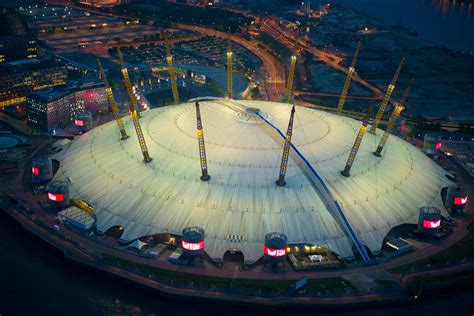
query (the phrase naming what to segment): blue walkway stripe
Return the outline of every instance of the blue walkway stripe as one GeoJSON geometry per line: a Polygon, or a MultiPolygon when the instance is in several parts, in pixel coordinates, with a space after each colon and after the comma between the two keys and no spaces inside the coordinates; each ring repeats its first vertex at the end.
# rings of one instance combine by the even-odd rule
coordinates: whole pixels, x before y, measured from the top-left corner
{"type": "MultiPolygon", "coordinates": [[[[355,245],[362,257],[365,262],[370,261],[370,259],[365,248],[362,243],[359,239],[344,213],[341,207],[332,194],[322,179],[314,169],[308,161],[296,147],[291,142],[291,146],[296,153],[301,158],[312,173],[318,180],[324,189],[326,194],[330,197],[336,208],[342,220],[342,224],[350,236],[355,245]]],[[[265,119],[259,112],[255,114],[261,119],[268,125],[274,129],[284,139],[287,137],[274,125],[265,119]]]]}

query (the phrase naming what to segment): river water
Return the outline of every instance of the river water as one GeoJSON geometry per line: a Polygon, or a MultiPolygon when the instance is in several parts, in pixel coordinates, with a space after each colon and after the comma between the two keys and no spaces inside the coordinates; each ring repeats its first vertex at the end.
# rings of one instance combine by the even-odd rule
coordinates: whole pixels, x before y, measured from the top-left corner
{"type": "Polygon", "coordinates": [[[474,53],[474,1],[452,0],[318,0],[312,2],[315,3],[323,3],[340,4],[364,13],[374,18],[383,23],[401,25],[418,32],[420,37],[446,47],[466,53],[474,53]]]}

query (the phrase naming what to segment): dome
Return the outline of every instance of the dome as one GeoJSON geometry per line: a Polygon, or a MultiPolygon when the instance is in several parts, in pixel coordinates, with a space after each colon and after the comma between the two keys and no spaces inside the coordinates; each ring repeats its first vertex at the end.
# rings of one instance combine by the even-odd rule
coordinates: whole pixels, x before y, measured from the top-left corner
{"type": "Polygon", "coordinates": [[[296,106],[292,143],[295,147],[289,160],[285,187],[279,187],[274,183],[278,178],[284,140],[276,129],[286,132],[291,109],[291,105],[277,102],[215,99],[200,102],[210,181],[202,183],[196,127],[195,107],[193,101],[142,112],[140,122],[152,161],[144,164],[131,119],[124,119],[129,139],[122,142],[115,122],[106,123],[76,138],[69,147],[56,155],[55,159],[60,160],[60,168],[54,179],[71,178],[70,197],[83,199],[94,206],[99,231],[104,232],[110,227],[118,225],[125,229],[121,239],[128,241],[147,235],[167,232],[179,235],[186,226],[201,226],[206,232],[206,251],[215,261],[220,261],[228,249],[240,249],[248,263],[254,262],[263,256],[263,246],[266,234],[270,232],[284,233],[288,238],[288,243],[308,243],[325,247],[346,258],[353,257],[353,245],[355,237],[374,253],[380,252],[384,238],[390,229],[403,223],[417,223],[419,208],[425,205],[431,205],[445,211],[440,195],[441,188],[450,184],[445,176],[445,172],[414,146],[396,137],[390,137],[380,158],[372,155],[383,132],[379,129],[376,135],[366,133],[349,178],[340,176],[361,123],[357,120],[313,109],[296,106]],[[313,178],[295,157],[296,150],[312,168],[343,214],[343,219],[328,202],[328,195],[315,185],[313,178]],[[267,122],[257,117],[258,112],[267,122]]]}

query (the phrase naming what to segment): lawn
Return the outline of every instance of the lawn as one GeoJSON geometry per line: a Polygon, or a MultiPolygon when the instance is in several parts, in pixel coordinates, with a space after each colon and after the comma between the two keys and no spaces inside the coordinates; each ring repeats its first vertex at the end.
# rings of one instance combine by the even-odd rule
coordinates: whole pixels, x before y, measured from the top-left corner
{"type": "Polygon", "coordinates": [[[423,277],[417,278],[411,282],[408,288],[411,293],[415,295],[419,295],[422,290],[425,286],[432,286],[443,289],[449,288],[456,287],[456,284],[468,284],[468,279],[474,278],[474,269],[469,269],[471,270],[457,272],[449,274],[431,277],[423,277]]]}
{"type": "Polygon", "coordinates": [[[105,254],[103,254],[103,258],[110,263],[118,264],[121,266],[129,268],[133,270],[159,279],[166,283],[171,283],[176,286],[189,286],[192,281],[193,287],[204,288],[210,288],[212,284],[216,288],[228,289],[230,285],[231,281],[230,279],[204,276],[171,271],[140,264],[130,261],[105,254]]]}
{"type": "MultiPolygon", "coordinates": [[[[176,286],[189,286],[192,281],[192,287],[208,289],[212,287],[226,290],[230,287],[232,280],[229,278],[224,278],[204,276],[166,270],[148,266],[112,256],[107,254],[102,254],[103,258],[109,263],[118,264],[123,267],[129,268],[130,270],[143,273],[146,275],[158,278],[159,280],[169,284],[171,283],[176,286]]],[[[294,283],[294,280],[266,280],[244,279],[237,279],[235,283],[235,288],[241,290],[268,292],[284,292],[290,290],[290,285],[294,283]]],[[[339,277],[332,278],[312,279],[308,281],[306,288],[306,293],[320,293],[324,295],[333,294],[338,294],[343,293],[346,288],[353,288],[349,281],[339,277]]]]}

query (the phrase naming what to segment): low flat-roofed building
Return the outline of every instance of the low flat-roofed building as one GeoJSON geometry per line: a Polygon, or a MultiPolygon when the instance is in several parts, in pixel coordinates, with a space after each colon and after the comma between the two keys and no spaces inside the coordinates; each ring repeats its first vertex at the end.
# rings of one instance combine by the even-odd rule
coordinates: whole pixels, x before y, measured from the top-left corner
{"type": "Polygon", "coordinates": [[[89,230],[94,226],[95,222],[95,218],[90,214],[85,211],[74,206],[65,209],[59,212],[58,213],[58,218],[62,221],[70,224],[79,229],[84,230],[89,230]]]}
{"type": "Polygon", "coordinates": [[[385,244],[389,247],[395,250],[397,254],[402,254],[410,251],[414,249],[413,248],[411,244],[406,240],[402,238],[399,238],[391,237],[386,240],[385,244]]]}

